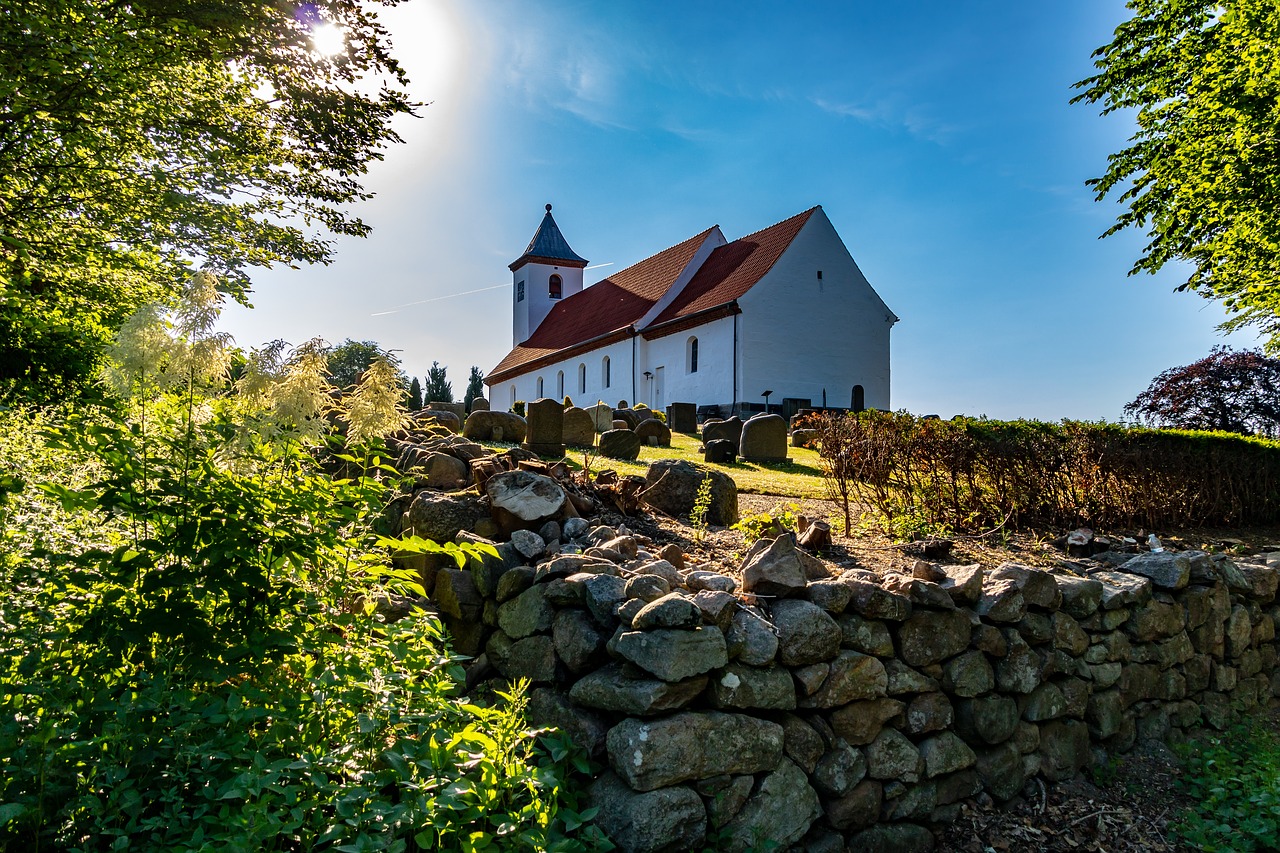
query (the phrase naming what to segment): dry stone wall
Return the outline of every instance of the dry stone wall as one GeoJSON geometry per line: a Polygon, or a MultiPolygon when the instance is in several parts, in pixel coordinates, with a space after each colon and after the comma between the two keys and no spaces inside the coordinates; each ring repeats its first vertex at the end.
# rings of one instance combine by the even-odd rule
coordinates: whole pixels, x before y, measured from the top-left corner
{"type": "Polygon", "coordinates": [[[600,825],[625,852],[702,849],[710,836],[725,850],[747,850],[765,841],[806,850],[931,850],[934,828],[955,818],[962,800],[985,792],[999,801],[1018,795],[1029,778],[1064,781],[1106,754],[1125,752],[1140,738],[1162,738],[1202,725],[1218,727],[1280,694],[1276,672],[1277,570],[1198,552],[1142,554],[1094,575],[1057,574],[1025,566],[942,566],[919,562],[911,577],[850,570],[837,574],[784,537],[756,544],[744,561],[741,580],[685,567],[677,551],[661,552],[624,529],[581,527],[580,554],[548,556],[476,584],[487,589],[477,610],[490,631],[475,672],[534,681],[532,711],[540,722],[560,726],[609,767],[591,789],[600,825]]]}

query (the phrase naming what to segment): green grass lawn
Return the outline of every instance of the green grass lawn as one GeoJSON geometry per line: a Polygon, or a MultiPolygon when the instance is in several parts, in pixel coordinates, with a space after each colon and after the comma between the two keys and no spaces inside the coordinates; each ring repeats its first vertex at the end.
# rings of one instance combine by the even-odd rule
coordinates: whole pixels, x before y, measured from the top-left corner
{"type": "MultiPolygon", "coordinates": [[[[740,492],[773,495],[798,498],[827,498],[816,450],[788,447],[788,462],[766,463],[738,462],[728,465],[712,465],[732,476],[740,492]]],[[[674,433],[671,447],[642,446],[638,462],[629,462],[593,456],[590,464],[593,471],[612,469],[621,474],[637,474],[643,476],[650,462],[661,459],[683,459],[703,464],[702,454],[698,450],[700,442],[697,436],[674,433]]],[[[582,466],[584,454],[582,449],[569,448],[565,456],[578,468],[582,466]]],[[[494,444],[495,449],[512,446],[494,444]]]]}

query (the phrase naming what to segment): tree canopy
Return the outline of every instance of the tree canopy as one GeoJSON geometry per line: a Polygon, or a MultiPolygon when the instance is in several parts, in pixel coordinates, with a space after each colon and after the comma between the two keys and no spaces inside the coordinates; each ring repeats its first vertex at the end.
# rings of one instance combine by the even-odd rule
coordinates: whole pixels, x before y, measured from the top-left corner
{"type": "Polygon", "coordinates": [[[410,394],[411,384],[409,378],[399,367],[399,358],[393,353],[383,349],[376,341],[357,341],[348,338],[343,343],[326,349],[328,381],[335,387],[341,390],[348,390],[359,384],[363,373],[379,358],[385,358],[397,371],[406,394],[410,394]]]}
{"type": "Polygon", "coordinates": [[[1157,376],[1146,390],[1124,408],[1127,415],[1157,426],[1184,429],[1219,430],[1245,434],[1280,435],[1280,359],[1270,358],[1257,351],[1234,351],[1224,347],[1216,347],[1209,356],[1190,365],[1170,369],[1157,376]]]}
{"type": "Polygon", "coordinates": [[[252,268],[284,263],[328,263],[333,235],[364,235],[369,228],[345,208],[366,196],[359,179],[385,146],[398,140],[389,120],[414,108],[402,90],[406,79],[389,51],[389,37],[376,18],[377,5],[351,0],[319,0],[306,4],[219,0],[10,0],[0,10],[0,357],[0,390],[74,384],[92,371],[107,333],[142,302],[172,297],[195,264],[217,274],[226,291],[246,302],[252,268]],[[347,50],[329,57],[313,49],[312,30],[326,22],[344,30],[347,50]]]}
{"type": "Polygon", "coordinates": [[[1280,351],[1280,49],[1280,6],[1272,0],[1129,0],[1134,16],[1116,29],[1114,39],[1094,53],[1099,73],[1075,85],[1084,90],[1075,100],[1101,105],[1103,114],[1135,109],[1138,128],[1127,147],[1110,157],[1105,175],[1089,182],[1100,201],[1112,193],[1127,207],[1104,237],[1130,227],[1144,230],[1150,240],[1130,272],[1155,272],[1171,262],[1187,262],[1191,271],[1180,287],[1223,302],[1230,315],[1224,327],[1256,326],[1269,337],[1268,351],[1280,351]]]}
{"type": "Polygon", "coordinates": [[[426,378],[426,382],[423,388],[423,396],[424,402],[453,402],[453,394],[451,382],[447,381],[447,367],[440,366],[438,362],[433,361],[432,365],[429,369],[426,378]]]}
{"type": "Polygon", "coordinates": [[[476,366],[471,366],[467,387],[465,392],[463,401],[466,407],[469,412],[474,399],[484,397],[483,374],[481,370],[476,366]]]}

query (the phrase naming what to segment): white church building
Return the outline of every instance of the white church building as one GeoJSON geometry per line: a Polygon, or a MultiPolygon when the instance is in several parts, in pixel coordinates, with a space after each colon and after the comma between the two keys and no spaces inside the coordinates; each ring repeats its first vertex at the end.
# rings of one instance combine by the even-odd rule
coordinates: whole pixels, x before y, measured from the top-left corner
{"type": "Polygon", "coordinates": [[[898,320],[863,275],[820,205],[730,243],[717,225],[587,287],[583,280],[588,261],[572,251],[547,206],[545,216],[524,253],[512,265],[513,348],[485,378],[494,408],[507,408],[517,401],[569,396],[578,404],[640,402],[659,410],[672,401],[720,407],[722,413],[762,410],[767,391],[770,408],[810,406],[889,409],[890,403],[890,330],[898,320]]]}

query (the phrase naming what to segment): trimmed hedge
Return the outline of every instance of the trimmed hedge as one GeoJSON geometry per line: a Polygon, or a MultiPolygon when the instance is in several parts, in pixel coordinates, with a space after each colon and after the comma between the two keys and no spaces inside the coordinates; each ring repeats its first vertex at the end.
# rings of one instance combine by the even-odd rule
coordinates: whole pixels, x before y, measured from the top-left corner
{"type": "Polygon", "coordinates": [[[1280,522],[1280,442],[1228,433],[1132,428],[1108,423],[1014,421],[920,418],[904,413],[867,412],[817,415],[823,468],[837,498],[844,492],[878,508],[889,519],[908,513],[930,526],[972,531],[1005,521],[1018,525],[1172,528],[1178,527],[1260,525],[1280,522]]]}

